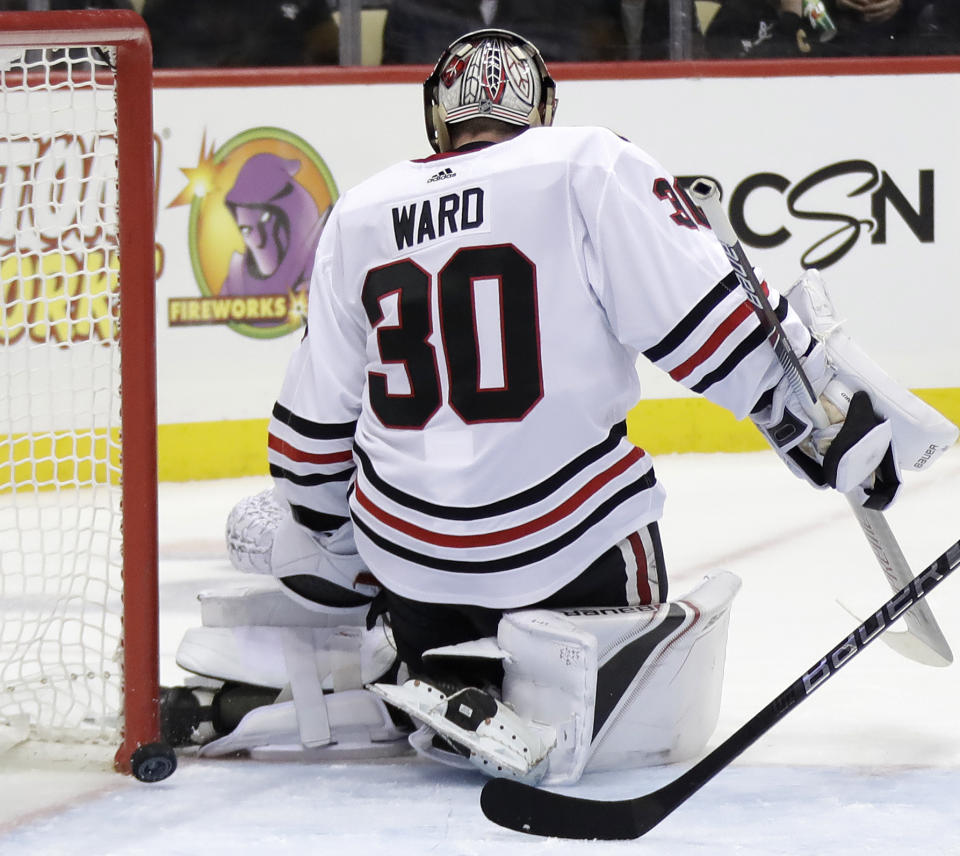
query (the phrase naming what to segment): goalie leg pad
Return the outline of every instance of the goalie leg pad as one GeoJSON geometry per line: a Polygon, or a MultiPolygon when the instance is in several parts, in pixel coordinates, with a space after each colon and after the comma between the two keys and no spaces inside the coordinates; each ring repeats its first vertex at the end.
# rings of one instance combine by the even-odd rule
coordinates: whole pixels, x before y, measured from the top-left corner
{"type": "Polygon", "coordinates": [[[290,596],[275,579],[263,576],[245,578],[243,582],[201,592],[199,596],[202,626],[209,627],[266,626],[273,627],[320,627],[363,626],[369,608],[365,605],[349,609],[327,608],[315,603],[306,605],[290,596]]]}
{"type": "MultiPolygon", "coordinates": [[[[406,751],[406,747],[367,746],[404,740],[407,732],[396,727],[382,703],[362,688],[363,684],[393,669],[396,656],[389,630],[379,623],[372,630],[356,627],[327,628],[305,627],[200,627],[187,631],[176,656],[179,666],[199,674],[227,681],[221,692],[242,690],[245,686],[260,693],[248,708],[227,722],[222,715],[212,717],[214,728],[223,736],[204,744],[199,753],[212,756],[247,751],[257,757],[273,757],[297,760],[342,757],[345,753],[360,757],[377,757],[406,751]]],[[[215,699],[210,709],[223,713],[225,698],[215,699]]]]}
{"type": "Polygon", "coordinates": [[[504,699],[520,717],[550,725],[557,731],[557,744],[550,754],[543,784],[557,785],[577,782],[584,772],[641,767],[688,759],[700,752],[717,726],[730,607],[741,581],[733,574],[721,571],[707,577],[701,585],[678,601],[649,606],[514,612],[504,617],[497,634],[500,646],[511,653],[505,664],[504,699]]]}
{"type": "Polygon", "coordinates": [[[500,623],[496,641],[487,639],[431,650],[424,657],[485,657],[502,659],[505,668],[501,702],[488,697],[485,709],[474,695],[448,698],[426,683],[411,681],[401,687],[377,685],[370,689],[426,726],[410,737],[415,750],[428,757],[462,767],[458,752],[489,775],[513,775],[525,781],[554,785],[575,783],[587,771],[633,768],[688,759],[702,750],[717,724],[730,608],[741,582],[734,574],[717,571],[681,600],[657,605],[551,610],[521,610],[505,614],[500,623]],[[471,715],[454,706],[460,700],[469,711],[497,710],[482,723],[506,727],[472,729],[471,715]],[[454,751],[437,751],[433,733],[446,738],[454,751]],[[518,739],[527,751],[513,749],[518,739]],[[497,742],[507,733],[506,747],[497,742]]]}
{"type": "Polygon", "coordinates": [[[221,680],[280,689],[291,683],[291,675],[309,668],[318,673],[322,690],[360,689],[367,682],[378,679],[393,666],[396,655],[390,631],[379,622],[370,630],[352,626],[329,628],[301,627],[196,627],[186,631],[177,651],[176,661],[179,666],[196,674],[221,680]],[[304,665],[297,663],[297,657],[307,660],[304,665]]]}
{"type": "Polygon", "coordinates": [[[244,752],[259,760],[317,761],[385,757],[405,754],[410,751],[406,732],[395,725],[385,705],[369,691],[359,689],[327,694],[323,697],[324,717],[329,724],[330,739],[322,745],[306,746],[301,741],[301,714],[295,701],[283,701],[255,708],[247,713],[232,732],[200,747],[197,753],[204,757],[220,757],[244,752]]]}

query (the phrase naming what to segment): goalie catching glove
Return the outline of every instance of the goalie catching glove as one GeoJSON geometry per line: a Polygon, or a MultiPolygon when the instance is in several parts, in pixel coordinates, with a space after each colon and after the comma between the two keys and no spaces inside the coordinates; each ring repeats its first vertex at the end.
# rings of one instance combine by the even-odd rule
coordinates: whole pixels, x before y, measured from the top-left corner
{"type": "Polygon", "coordinates": [[[785,375],[761,400],[750,417],[794,473],[820,489],[829,486],[854,497],[862,506],[882,511],[894,501],[901,483],[901,468],[918,470],[926,468],[957,440],[958,428],[883,372],[843,331],[818,270],[809,270],[784,293],[815,341],[800,361],[830,425],[817,427],[785,375]]]}
{"type": "Polygon", "coordinates": [[[234,506],[227,519],[225,536],[227,552],[233,567],[244,572],[276,577],[288,598],[309,609],[339,613],[339,623],[353,623],[358,615],[365,615],[369,604],[379,591],[379,586],[356,551],[352,523],[348,522],[329,533],[312,533],[294,520],[288,502],[271,489],[242,499],[234,506]]]}

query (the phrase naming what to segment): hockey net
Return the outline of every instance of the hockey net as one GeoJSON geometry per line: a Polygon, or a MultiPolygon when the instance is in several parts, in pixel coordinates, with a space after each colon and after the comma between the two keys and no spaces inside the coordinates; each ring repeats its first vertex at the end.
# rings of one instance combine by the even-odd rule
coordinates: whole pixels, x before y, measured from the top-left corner
{"type": "Polygon", "coordinates": [[[116,766],[125,770],[136,747],[157,739],[156,427],[154,338],[151,59],[149,38],[140,18],[131,12],[74,12],[4,13],[0,22],[0,472],[0,751],[15,745],[99,745],[116,753],[116,766]]]}

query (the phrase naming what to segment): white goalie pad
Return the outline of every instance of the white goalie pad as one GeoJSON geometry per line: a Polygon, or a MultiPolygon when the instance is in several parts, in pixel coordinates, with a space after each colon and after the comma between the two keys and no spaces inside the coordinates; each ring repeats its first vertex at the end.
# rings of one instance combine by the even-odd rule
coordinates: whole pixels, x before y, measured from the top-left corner
{"type": "MultiPolygon", "coordinates": [[[[196,674],[226,682],[280,690],[276,703],[259,706],[246,713],[233,731],[202,746],[199,753],[208,756],[233,754],[246,750],[252,757],[298,760],[394,755],[407,751],[406,733],[395,726],[382,702],[363,688],[365,684],[386,674],[394,665],[396,654],[390,630],[379,621],[371,630],[357,626],[328,627],[308,626],[204,626],[187,630],[175,655],[179,666],[196,674]]],[[[246,610],[246,616],[261,620],[276,615],[270,607],[265,614],[246,610]]],[[[239,611],[228,609],[225,617],[218,608],[213,618],[237,619],[239,611]]],[[[316,620],[318,614],[308,609],[300,618],[316,620]]]]}
{"type": "Polygon", "coordinates": [[[365,623],[368,606],[326,608],[316,603],[305,605],[282,589],[276,579],[264,576],[251,576],[238,583],[200,592],[198,596],[201,613],[201,623],[207,627],[263,626],[268,627],[319,627],[360,626],[365,623]]]}
{"type": "Polygon", "coordinates": [[[205,677],[263,687],[280,689],[292,683],[297,674],[307,668],[316,673],[320,689],[336,691],[359,688],[383,675],[393,665],[396,655],[390,630],[379,623],[371,630],[354,626],[332,627],[275,627],[267,626],[199,627],[189,629],[184,635],[176,653],[176,662],[183,669],[205,677]]]}
{"type": "Polygon", "coordinates": [[[862,390],[869,395],[875,410],[890,422],[893,438],[893,450],[900,468],[918,471],[927,469],[957,440],[960,429],[941,414],[894,380],[851,340],[843,328],[843,323],[837,316],[822,276],[816,269],[809,269],[783,293],[791,305],[818,340],[824,344],[828,362],[835,370],[839,381],[853,391],[862,390]]]}
{"type": "Polygon", "coordinates": [[[730,607],[741,584],[737,576],[721,570],[707,577],[698,587],[679,600],[660,605],[558,610],[522,610],[506,614],[499,624],[497,638],[427,651],[429,657],[495,657],[503,660],[505,676],[501,701],[467,699],[468,710],[488,708],[487,717],[473,718],[459,710],[458,696],[438,698],[437,689],[410,681],[403,688],[380,685],[370,688],[426,726],[411,737],[412,746],[425,756],[462,767],[464,758],[487,774],[553,785],[576,783],[585,772],[642,767],[688,759],[701,751],[715,728],[719,710],[730,607]],[[455,752],[438,752],[429,737],[432,731],[455,743],[455,752]]]}
{"type": "Polygon", "coordinates": [[[184,633],[175,658],[179,667],[208,679],[281,691],[276,702],[250,710],[233,731],[202,747],[201,754],[233,754],[241,750],[302,761],[320,753],[326,758],[348,754],[365,758],[406,751],[405,733],[397,730],[381,702],[361,688],[393,669],[397,655],[390,630],[379,620],[370,631],[364,625],[368,607],[324,609],[316,604],[302,605],[288,596],[275,579],[254,576],[240,584],[200,593],[202,625],[184,633]],[[401,741],[402,747],[385,747],[391,741],[401,741]]]}
{"type": "Polygon", "coordinates": [[[507,615],[497,631],[500,645],[512,655],[505,663],[504,698],[521,717],[551,725],[557,732],[557,746],[550,752],[544,784],[566,784],[578,781],[584,772],[642,767],[690,759],[703,750],[716,725],[720,704],[730,607],[741,584],[738,576],[719,570],[683,598],[660,605],[603,609],[572,609],[538,614],[524,611],[507,615]]]}
{"type": "MultiPolygon", "coordinates": [[[[396,756],[408,753],[407,732],[397,728],[383,702],[366,690],[358,689],[324,695],[322,702],[322,716],[327,725],[328,737],[324,742],[303,740],[304,714],[292,699],[256,708],[248,713],[232,732],[199,748],[198,754],[203,757],[222,757],[242,752],[257,760],[284,761],[335,761],[396,756]]],[[[315,720],[319,711],[313,710],[312,715],[315,720]]]]}

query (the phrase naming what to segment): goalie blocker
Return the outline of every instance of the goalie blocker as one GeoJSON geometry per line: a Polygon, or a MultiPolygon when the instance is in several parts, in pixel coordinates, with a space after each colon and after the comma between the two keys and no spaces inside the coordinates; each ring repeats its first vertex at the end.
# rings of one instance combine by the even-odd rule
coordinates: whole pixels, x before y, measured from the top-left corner
{"type": "Polygon", "coordinates": [[[730,572],[716,572],[681,600],[656,605],[552,610],[519,610],[503,616],[496,637],[427,651],[426,657],[492,657],[504,661],[502,700],[478,688],[466,688],[450,695],[418,679],[399,686],[379,682],[370,689],[422,725],[409,741],[421,755],[455,766],[472,766],[489,775],[554,785],[575,783],[586,772],[657,765],[691,758],[701,751],[715,728],[719,709],[730,607],[741,581],[730,572]]]}
{"type": "Polygon", "coordinates": [[[830,486],[855,496],[864,507],[882,510],[892,502],[900,488],[901,470],[926,471],[958,438],[958,427],[894,380],[850,339],[838,318],[820,272],[810,269],[782,293],[810,331],[815,343],[801,362],[832,424],[816,427],[785,376],[751,417],[793,473],[820,488],[830,486]]]}

